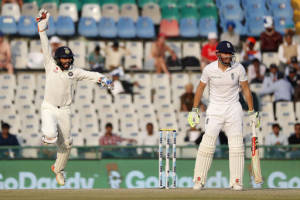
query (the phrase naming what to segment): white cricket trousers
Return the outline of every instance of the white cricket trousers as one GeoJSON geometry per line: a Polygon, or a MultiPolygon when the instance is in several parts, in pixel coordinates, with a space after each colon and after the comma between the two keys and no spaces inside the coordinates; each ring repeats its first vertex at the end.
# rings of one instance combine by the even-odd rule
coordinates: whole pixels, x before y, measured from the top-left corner
{"type": "Polygon", "coordinates": [[[44,101],[42,104],[41,108],[42,126],[42,130],[43,134],[47,137],[53,138],[57,137],[57,157],[56,161],[54,165],[54,170],[56,173],[64,170],[68,160],[72,144],[72,137],[70,136],[71,128],[71,113],[70,106],[61,107],[57,107],[50,104],[44,101]]]}
{"type": "Polygon", "coordinates": [[[229,155],[230,182],[230,186],[236,184],[243,185],[244,159],[244,153],[243,136],[242,132],[243,128],[243,111],[241,106],[239,102],[237,102],[229,105],[224,105],[209,104],[208,108],[206,112],[205,127],[205,133],[199,147],[195,164],[194,175],[194,182],[196,183],[205,184],[207,178],[207,174],[212,162],[213,155],[215,151],[216,141],[221,130],[223,129],[228,137],[229,155]]]}

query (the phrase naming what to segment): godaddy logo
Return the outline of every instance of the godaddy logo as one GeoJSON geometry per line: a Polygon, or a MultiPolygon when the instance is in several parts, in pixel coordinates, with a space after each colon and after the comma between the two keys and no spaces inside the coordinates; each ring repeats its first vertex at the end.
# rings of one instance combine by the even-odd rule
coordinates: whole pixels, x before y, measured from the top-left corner
{"type": "Polygon", "coordinates": [[[56,182],[55,177],[41,177],[37,178],[37,177],[34,173],[30,172],[19,172],[17,177],[16,178],[12,177],[4,177],[0,172],[0,189],[66,189],[75,188],[73,189],[86,188],[84,189],[93,188],[94,186],[94,178],[87,178],[81,177],[81,176],[80,172],[75,172],[73,177],[69,177],[67,176],[66,180],[66,184],[63,186],[58,186],[56,182]]]}

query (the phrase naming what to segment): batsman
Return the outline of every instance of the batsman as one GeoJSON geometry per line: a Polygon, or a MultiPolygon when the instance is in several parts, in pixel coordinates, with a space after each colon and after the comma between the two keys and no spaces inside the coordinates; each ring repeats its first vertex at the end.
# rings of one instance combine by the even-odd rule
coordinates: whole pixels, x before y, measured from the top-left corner
{"type": "Polygon", "coordinates": [[[43,136],[42,139],[43,143],[48,144],[57,144],[57,157],[54,165],[51,166],[51,170],[56,174],[56,180],[59,185],[65,185],[64,169],[66,166],[69,156],[72,144],[72,139],[70,135],[71,129],[71,113],[70,108],[77,82],[83,80],[87,80],[96,83],[98,83],[104,87],[111,88],[112,81],[101,74],[96,72],[90,72],[73,66],[74,59],[74,55],[69,47],[63,46],[58,48],[55,52],[54,58],[52,57],[46,33],[48,26],[48,20],[50,16],[49,12],[43,9],[41,9],[36,19],[37,21],[44,59],[44,63],[46,75],[46,79],[44,99],[41,107],[42,129],[43,136]]]}
{"type": "Polygon", "coordinates": [[[250,123],[255,123],[256,127],[260,125],[258,112],[254,111],[253,106],[253,101],[250,89],[248,84],[247,77],[244,67],[239,63],[235,62],[234,49],[233,45],[227,41],[222,41],[217,45],[216,52],[218,60],[207,65],[204,69],[196,92],[192,111],[188,114],[188,121],[191,127],[194,127],[200,120],[200,116],[198,107],[205,87],[208,86],[209,92],[209,104],[206,112],[205,127],[205,133],[197,153],[194,171],[194,189],[201,190],[205,185],[208,171],[211,165],[216,145],[216,141],[222,128],[226,133],[228,138],[229,152],[230,186],[234,190],[243,190],[244,161],[243,126],[243,111],[239,101],[239,89],[241,88],[248,104],[249,111],[248,112],[250,123]]]}

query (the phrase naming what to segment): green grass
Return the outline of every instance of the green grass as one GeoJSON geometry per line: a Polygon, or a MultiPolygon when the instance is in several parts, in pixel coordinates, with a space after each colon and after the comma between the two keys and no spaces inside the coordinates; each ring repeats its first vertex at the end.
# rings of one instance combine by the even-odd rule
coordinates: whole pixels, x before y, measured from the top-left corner
{"type": "Polygon", "coordinates": [[[170,190],[161,189],[92,189],[88,190],[83,189],[79,190],[0,190],[0,200],[14,200],[18,199],[23,200],[61,200],[59,199],[68,200],[92,200],[97,199],[106,200],[123,200],[127,199],[132,200],[161,200],[159,199],[168,200],[179,200],[183,199],[190,200],[196,199],[215,200],[229,200],[233,199],[246,200],[295,200],[300,198],[300,190],[294,189],[253,189],[241,191],[232,191],[228,189],[208,189],[197,191],[190,189],[168,189],[170,190]]]}

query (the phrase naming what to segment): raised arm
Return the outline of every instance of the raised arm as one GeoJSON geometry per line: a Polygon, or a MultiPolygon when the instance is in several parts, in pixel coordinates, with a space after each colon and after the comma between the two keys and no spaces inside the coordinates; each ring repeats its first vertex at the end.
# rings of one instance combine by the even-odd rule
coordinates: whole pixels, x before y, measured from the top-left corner
{"type": "Polygon", "coordinates": [[[79,81],[86,80],[92,82],[101,84],[103,87],[107,87],[108,89],[112,89],[112,81],[108,78],[102,74],[97,72],[92,72],[77,68],[74,72],[75,72],[75,78],[79,81]]]}
{"type": "Polygon", "coordinates": [[[48,22],[50,15],[50,14],[47,10],[43,9],[42,8],[39,12],[38,16],[36,19],[38,25],[38,29],[40,37],[41,43],[44,59],[45,65],[46,65],[53,60],[49,46],[48,38],[46,32],[46,31],[48,28],[48,22]]]}

